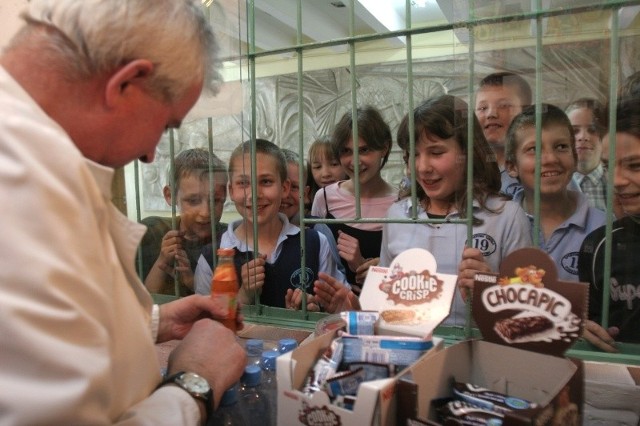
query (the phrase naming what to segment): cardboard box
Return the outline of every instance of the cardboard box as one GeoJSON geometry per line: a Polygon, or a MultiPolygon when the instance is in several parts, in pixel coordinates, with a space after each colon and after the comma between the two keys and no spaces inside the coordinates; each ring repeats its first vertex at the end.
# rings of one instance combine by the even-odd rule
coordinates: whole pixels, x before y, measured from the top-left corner
{"type": "MultiPolygon", "coordinates": [[[[392,263],[390,268],[372,267],[369,271],[360,299],[363,310],[392,311],[398,321],[379,321],[376,327],[376,336],[362,336],[362,344],[375,352],[376,345],[384,346],[396,336],[404,336],[409,345],[431,341],[433,346],[418,361],[443,348],[443,339],[431,336],[432,331],[449,313],[452,299],[455,289],[456,276],[437,274],[435,261],[430,253],[421,249],[412,249],[400,254],[392,263]]],[[[280,356],[277,361],[278,393],[278,425],[337,425],[346,426],[389,425],[395,423],[395,383],[398,376],[361,383],[358,389],[357,398],[352,411],[332,404],[328,395],[323,390],[307,395],[301,391],[310,372],[324,351],[340,331],[335,330],[313,339],[292,352],[280,356]]]]}
{"type": "Polygon", "coordinates": [[[604,426],[615,425],[640,425],[640,367],[620,364],[613,364],[590,361],[585,363],[585,424],[596,424],[604,426]]]}
{"type": "Polygon", "coordinates": [[[461,342],[423,358],[402,373],[397,383],[398,404],[396,424],[440,424],[432,401],[440,398],[453,397],[452,381],[468,383],[536,403],[538,408],[512,411],[504,416],[503,425],[582,425],[584,392],[584,366],[582,361],[564,358],[563,354],[582,333],[582,326],[586,312],[588,286],[583,283],[557,281],[555,265],[547,254],[537,249],[528,248],[516,251],[507,257],[501,265],[500,274],[476,274],[471,310],[484,339],[461,342]]]}

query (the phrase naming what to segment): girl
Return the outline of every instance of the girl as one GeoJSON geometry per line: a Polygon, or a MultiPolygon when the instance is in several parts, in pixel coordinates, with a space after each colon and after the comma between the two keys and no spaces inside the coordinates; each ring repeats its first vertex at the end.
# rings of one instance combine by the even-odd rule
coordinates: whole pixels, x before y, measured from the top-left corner
{"type": "MultiPolygon", "coordinates": [[[[362,218],[383,218],[389,206],[396,198],[393,187],[382,178],[381,171],[388,159],[391,149],[392,141],[390,129],[378,111],[371,106],[358,108],[355,121],[358,131],[358,140],[354,143],[352,135],[353,120],[351,112],[346,112],[336,126],[331,141],[333,151],[349,179],[339,181],[325,187],[315,195],[311,213],[318,218],[353,219],[356,213],[356,201],[360,204],[362,218]],[[359,175],[355,175],[355,167],[354,146],[359,150],[359,175]],[[360,199],[355,199],[355,183],[357,179],[360,189],[360,199]]],[[[369,266],[377,264],[379,255],[382,235],[382,226],[378,223],[354,223],[350,224],[329,224],[336,239],[338,250],[346,270],[348,283],[361,285],[369,266]]],[[[360,287],[356,285],[353,290],[359,294],[360,287]]]]}
{"type": "Polygon", "coordinates": [[[571,103],[565,110],[574,130],[577,157],[576,172],[574,173],[572,181],[579,190],[584,193],[592,206],[604,211],[606,207],[606,175],[601,162],[602,140],[605,130],[606,111],[601,103],[594,99],[582,98],[571,103]]]}
{"type": "MultiPolygon", "coordinates": [[[[463,223],[385,223],[383,229],[382,247],[380,262],[381,266],[388,266],[393,258],[406,249],[418,247],[429,250],[435,257],[437,264],[437,272],[459,275],[458,287],[462,289],[471,288],[476,271],[498,270],[501,260],[512,250],[530,245],[529,225],[525,214],[517,204],[500,195],[501,182],[499,169],[475,116],[472,123],[467,122],[467,104],[454,96],[446,95],[424,102],[413,110],[414,128],[410,129],[408,115],[403,118],[398,130],[397,142],[404,154],[405,162],[409,160],[410,131],[414,136],[418,219],[462,219],[471,215],[473,227],[472,242],[467,241],[467,225],[463,223]],[[473,155],[473,209],[468,213],[467,208],[466,164],[468,154],[473,155]],[[469,124],[473,126],[474,141],[473,152],[467,153],[467,131],[469,124]]],[[[411,218],[413,199],[406,194],[401,194],[400,199],[391,206],[387,214],[388,218],[411,218]]],[[[453,300],[451,313],[443,325],[463,325],[465,318],[464,299],[458,295],[453,300]]]]}
{"type": "MultiPolygon", "coordinates": [[[[541,104],[542,134],[540,163],[540,214],[539,247],[548,253],[555,261],[558,272],[558,280],[578,281],[578,252],[584,238],[592,231],[605,223],[605,213],[591,206],[584,194],[566,189],[576,169],[577,156],[573,126],[563,111],[553,105],[541,104]]],[[[513,200],[520,203],[529,217],[533,229],[536,153],[536,139],[535,106],[525,108],[512,122],[507,134],[506,166],[510,176],[517,178],[523,187],[523,191],[515,196],[513,200]]]]}
{"type": "Polygon", "coordinates": [[[331,144],[331,139],[327,135],[314,141],[309,148],[308,154],[307,173],[307,181],[310,189],[309,197],[312,201],[318,190],[346,178],[346,175],[339,160],[334,154],[331,144]]]}
{"type": "MultiPolygon", "coordinates": [[[[612,242],[609,306],[608,330],[603,330],[596,322],[602,320],[603,287],[608,284],[604,282],[605,228],[601,227],[586,237],[580,249],[578,266],[580,281],[590,282],[589,305],[589,318],[594,321],[587,321],[584,338],[604,350],[614,352],[613,338],[625,342],[640,343],[640,266],[637,260],[637,254],[640,249],[640,99],[622,101],[617,109],[616,132],[616,150],[614,162],[608,166],[614,168],[614,178],[613,182],[614,196],[624,212],[622,217],[613,223],[611,236],[612,242]]],[[[609,137],[605,136],[603,142],[603,161],[606,166],[608,162],[609,137]]]]}

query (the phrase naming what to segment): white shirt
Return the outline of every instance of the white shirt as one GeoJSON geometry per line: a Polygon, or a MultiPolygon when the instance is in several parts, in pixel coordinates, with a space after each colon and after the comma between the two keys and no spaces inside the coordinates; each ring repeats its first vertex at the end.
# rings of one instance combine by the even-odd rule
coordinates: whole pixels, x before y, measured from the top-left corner
{"type": "Polygon", "coordinates": [[[166,387],[153,392],[160,380],[160,370],[154,345],[158,320],[151,298],[136,275],[134,261],[137,246],[145,228],[128,220],[110,202],[113,170],[85,160],[59,124],[52,121],[4,69],[0,68],[0,190],[3,198],[0,249],[0,425],[55,425],[87,424],[158,425],[195,424],[200,420],[197,404],[187,393],[175,387],[166,387]]]}
{"type": "MultiPolygon", "coordinates": [[[[346,279],[344,275],[338,268],[326,236],[318,232],[320,243],[318,272],[323,272],[333,277],[340,282],[345,283],[346,279]]],[[[194,276],[194,286],[196,294],[210,294],[211,281],[213,272],[207,260],[201,255],[199,259],[194,276]]],[[[265,260],[272,264],[276,262],[282,249],[282,245],[287,238],[291,235],[297,235],[300,231],[299,227],[290,223],[284,214],[278,212],[278,216],[283,225],[274,250],[270,257],[265,260]]],[[[229,224],[226,232],[221,236],[220,248],[236,248],[241,252],[253,251],[253,247],[248,247],[245,241],[239,240],[235,234],[235,230],[241,222],[241,220],[229,224]]],[[[301,259],[297,259],[298,265],[301,259]]]]}
{"type": "MultiPolygon", "coordinates": [[[[424,248],[433,254],[437,264],[437,273],[458,275],[458,268],[467,240],[467,225],[462,223],[425,224],[385,223],[383,229],[382,246],[380,258],[380,266],[388,266],[395,257],[403,251],[410,248],[424,248]]],[[[479,204],[474,201],[473,215],[484,222],[480,225],[473,227],[473,243],[468,245],[481,250],[487,263],[493,272],[498,272],[502,259],[515,249],[531,246],[530,227],[525,211],[515,202],[502,200],[496,197],[490,197],[487,202],[488,207],[494,210],[503,209],[499,214],[480,209],[479,204]]],[[[457,289],[450,314],[442,325],[465,325],[465,304],[457,289]]],[[[407,198],[392,204],[387,214],[387,218],[409,218],[411,214],[411,199],[407,198]]],[[[429,218],[422,207],[418,207],[418,219],[429,218]]],[[[456,212],[447,215],[447,219],[460,219],[460,215],[456,212]]]]}
{"type": "MultiPolygon", "coordinates": [[[[578,281],[578,260],[580,249],[584,239],[594,230],[606,224],[606,213],[590,205],[586,195],[580,192],[573,192],[576,200],[576,208],[566,220],[555,228],[546,241],[542,227],[538,231],[538,240],[539,248],[549,254],[556,264],[558,279],[566,281],[578,281]]],[[[534,229],[534,216],[526,213],[530,221],[532,236],[534,229]]],[[[524,200],[524,191],[513,200],[523,204],[524,200]]]]}

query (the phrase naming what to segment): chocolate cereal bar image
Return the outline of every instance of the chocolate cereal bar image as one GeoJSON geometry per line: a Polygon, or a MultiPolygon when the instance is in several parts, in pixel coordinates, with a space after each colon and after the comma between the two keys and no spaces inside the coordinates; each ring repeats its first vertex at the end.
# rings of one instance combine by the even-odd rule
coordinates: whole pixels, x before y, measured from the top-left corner
{"type": "Polygon", "coordinates": [[[518,340],[522,340],[530,336],[550,330],[553,328],[553,322],[544,316],[528,316],[524,317],[513,317],[500,320],[495,323],[494,329],[506,342],[510,342],[518,340]]]}

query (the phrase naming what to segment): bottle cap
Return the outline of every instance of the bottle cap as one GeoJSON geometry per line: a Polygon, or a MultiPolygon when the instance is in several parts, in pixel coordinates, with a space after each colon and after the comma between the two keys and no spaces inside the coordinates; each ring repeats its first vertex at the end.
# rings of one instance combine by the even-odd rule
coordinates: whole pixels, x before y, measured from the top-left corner
{"type": "Polygon", "coordinates": [[[292,338],[284,338],[279,340],[278,345],[278,351],[282,354],[293,350],[297,348],[298,344],[297,340],[296,340],[292,338]]]}
{"type": "Polygon", "coordinates": [[[245,368],[244,374],[241,379],[241,381],[244,385],[253,387],[261,383],[261,368],[256,365],[250,365],[245,368]]]}
{"type": "Polygon", "coordinates": [[[216,252],[218,256],[234,256],[235,252],[235,248],[218,248],[216,252]]]}
{"type": "Polygon", "coordinates": [[[250,356],[256,357],[261,356],[262,353],[264,349],[264,341],[261,339],[248,339],[245,346],[246,348],[247,355],[250,356]]]}
{"type": "Polygon", "coordinates": [[[275,371],[276,369],[276,358],[281,354],[276,351],[265,351],[262,353],[261,364],[262,369],[266,370],[275,371]]]}
{"type": "Polygon", "coordinates": [[[237,383],[231,387],[224,392],[221,398],[220,405],[222,406],[226,406],[231,405],[237,402],[238,398],[238,387],[237,383]]]}

